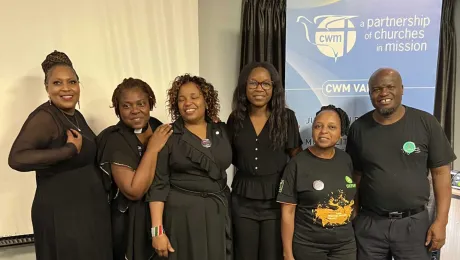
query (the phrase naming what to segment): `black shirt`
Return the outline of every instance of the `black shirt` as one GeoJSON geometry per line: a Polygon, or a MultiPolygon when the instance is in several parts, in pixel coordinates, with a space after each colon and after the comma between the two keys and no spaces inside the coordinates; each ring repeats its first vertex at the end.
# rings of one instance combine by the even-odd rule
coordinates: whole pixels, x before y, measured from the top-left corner
{"type": "Polygon", "coordinates": [[[354,169],[362,173],[360,185],[360,206],[380,214],[391,211],[400,211],[418,208],[425,205],[429,200],[430,191],[428,177],[428,168],[436,168],[448,164],[457,159],[440,125],[435,117],[423,111],[406,106],[405,115],[398,121],[390,125],[381,125],[372,118],[373,111],[367,113],[352,124],[347,141],[347,151],[352,157],[354,169]]]}
{"type": "Polygon", "coordinates": [[[261,132],[257,135],[248,113],[243,122],[243,126],[234,137],[233,131],[235,122],[233,112],[229,117],[227,123],[232,142],[233,156],[233,165],[238,169],[232,184],[232,192],[247,198],[254,199],[262,199],[264,200],[276,198],[276,195],[280,177],[289,159],[286,150],[300,147],[302,143],[299,131],[299,126],[293,111],[287,108],[287,141],[284,148],[278,149],[272,149],[272,142],[269,137],[269,122],[266,123],[261,132]]]}
{"type": "MultiPolygon", "coordinates": [[[[140,163],[142,156],[145,151],[145,147],[138,139],[133,129],[127,126],[121,121],[115,125],[107,128],[98,135],[97,139],[98,147],[97,162],[101,170],[105,173],[104,184],[110,191],[112,202],[113,205],[117,205],[119,211],[124,212],[128,209],[130,202],[120,191],[113,179],[112,174],[111,164],[115,164],[127,167],[135,171],[136,171],[140,163]]],[[[162,124],[158,119],[151,117],[149,120],[149,124],[153,132],[162,124]]]]}
{"type": "Polygon", "coordinates": [[[334,157],[330,159],[323,159],[315,156],[307,149],[300,153],[289,162],[284,172],[279,188],[278,201],[283,203],[296,204],[294,236],[292,241],[295,243],[312,245],[312,243],[323,244],[335,244],[347,242],[354,238],[354,234],[350,218],[353,212],[354,196],[356,192],[356,184],[352,182],[351,175],[353,170],[351,160],[348,154],[341,150],[336,148],[334,157]]]}
{"type": "Polygon", "coordinates": [[[173,133],[170,137],[158,156],[155,178],[146,196],[146,201],[167,201],[170,189],[172,185],[180,188],[197,192],[218,192],[227,187],[227,178],[226,169],[230,166],[232,158],[231,147],[226,131],[226,127],[224,123],[214,123],[208,120],[207,129],[207,139],[211,141],[211,145],[208,149],[202,145],[202,141],[185,127],[183,119],[179,118],[173,124],[173,133]]]}
{"type": "MultiPolygon", "coordinates": [[[[110,196],[112,209],[112,219],[111,217],[113,244],[116,247],[114,259],[148,259],[152,256],[154,252],[151,246],[148,231],[150,227],[150,214],[148,206],[143,199],[135,201],[130,200],[121,192],[116,184],[113,180],[111,164],[121,165],[129,168],[135,172],[139,165],[146,149],[137,137],[133,129],[129,127],[121,121],[118,124],[107,128],[98,135],[97,141],[98,145],[97,162],[101,170],[105,173],[104,184],[110,192],[110,196]]],[[[158,119],[151,117],[149,121],[149,125],[153,131],[162,124],[158,119]]]]}

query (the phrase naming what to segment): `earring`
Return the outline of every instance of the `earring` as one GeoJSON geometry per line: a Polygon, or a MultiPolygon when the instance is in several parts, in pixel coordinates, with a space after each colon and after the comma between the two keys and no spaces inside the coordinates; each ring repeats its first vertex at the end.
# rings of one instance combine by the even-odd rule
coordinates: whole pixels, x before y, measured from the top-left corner
{"type": "Polygon", "coordinates": [[[52,105],[51,100],[49,97],[49,105],[52,105]]]}
{"type": "Polygon", "coordinates": [[[78,107],[80,110],[80,101],[77,101],[78,107]]]}

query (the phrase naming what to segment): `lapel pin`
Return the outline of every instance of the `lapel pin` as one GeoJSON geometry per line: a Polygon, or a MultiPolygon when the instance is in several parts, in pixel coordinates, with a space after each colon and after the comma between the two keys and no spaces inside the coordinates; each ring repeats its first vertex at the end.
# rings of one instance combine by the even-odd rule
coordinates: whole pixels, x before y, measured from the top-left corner
{"type": "Polygon", "coordinates": [[[207,139],[205,139],[201,141],[201,145],[206,148],[210,148],[212,144],[211,140],[207,139]]]}

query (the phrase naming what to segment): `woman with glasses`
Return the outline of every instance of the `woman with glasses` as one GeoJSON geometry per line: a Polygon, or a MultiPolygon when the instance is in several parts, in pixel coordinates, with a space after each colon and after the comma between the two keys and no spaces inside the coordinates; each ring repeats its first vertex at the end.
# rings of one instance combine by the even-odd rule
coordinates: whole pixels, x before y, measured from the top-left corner
{"type": "Polygon", "coordinates": [[[233,111],[227,122],[232,143],[233,155],[233,164],[237,169],[232,185],[232,214],[234,226],[234,233],[235,259],[242,260],[277,260],[282,259],[282,252],[280,220],[280,207],[276,200],[277,191],[282,172],[290,157],[294,156],[300,150],[301,142],[298,125],[294,112],[286,107],[285,100],[285,94],[279,74],[271,64],[263,62],[249,64],[244,67],[240,75],[233,99],[233,111]]]}

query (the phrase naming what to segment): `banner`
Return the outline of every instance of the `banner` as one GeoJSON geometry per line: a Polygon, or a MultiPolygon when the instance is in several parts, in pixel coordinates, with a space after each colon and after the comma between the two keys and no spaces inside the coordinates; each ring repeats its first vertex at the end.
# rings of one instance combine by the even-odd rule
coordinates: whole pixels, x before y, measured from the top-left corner
{"type": "MultiPolygon", "coordinates": [[[[440,27],[442,0],[322,0],[287,0],[286,73],[286,92],[288,106],[295,111],[300,125],[301,134],[305,146],[311,145],[311,126],[316,112],[324,105],[333,104],[345,110],[353,121],[365,113],[373,109],[369,96],[367,83],[370,76],[377,68],[390,67],[399,71],[402,77],[404,88],[403,104],[433,113],[440,27]]],[[[346,139],[337,147],[344,148],[346,139]]]]}

